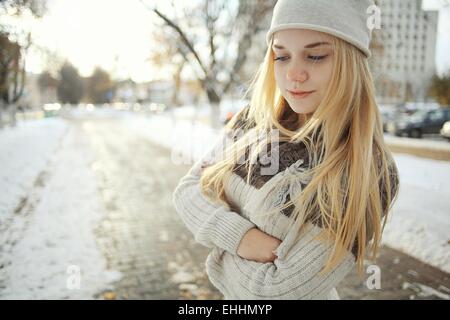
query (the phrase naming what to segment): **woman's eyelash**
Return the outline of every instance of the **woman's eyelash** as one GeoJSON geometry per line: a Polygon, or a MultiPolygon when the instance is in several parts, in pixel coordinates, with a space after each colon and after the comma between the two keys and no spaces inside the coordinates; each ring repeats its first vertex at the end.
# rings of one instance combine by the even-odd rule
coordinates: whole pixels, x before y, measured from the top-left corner
{"type": "Polygon", "coordinates": [[[278,57],[273,60],[275,61],[283,61],[287,59],[287,57],[278,57]]]}
{"type": "Polygon", "coordinates": [[[323,55],[325,56],[308,56],[309,59],[317,61],[317,60],[321,60],[327,57],[327,55],[323,55]]]}
{"type": "MultiPolygon", "coordinates": [[[[326,55],[322,56],[308,56],[308,59],[310,59],[314,61],[317,61],[322,60],[328,56],[326,55]]],[[[282,57],[278,57],[273,60],[275,61],[283,61],[287,60],[288,57],[284,56],[282,57]]]]}

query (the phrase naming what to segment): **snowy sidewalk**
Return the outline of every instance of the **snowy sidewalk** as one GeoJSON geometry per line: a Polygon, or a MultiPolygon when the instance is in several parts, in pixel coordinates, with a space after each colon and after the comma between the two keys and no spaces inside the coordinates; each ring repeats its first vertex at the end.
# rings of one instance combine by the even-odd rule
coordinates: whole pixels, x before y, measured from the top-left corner
{"type": "Polygon", "coordinates": [[[93,231],[104,213],[101,203],[98,199],[96,180],[91,169],[93,159],[91,148],[88,141],[62,119],[43,119],[35,121],[19,122],[18,128],[11,128],[0,132],[0,184],[1,188],[0,209],[1,228],[0,239],[0,299],[92,299],[93,295],[119,278],[120,274],[107,270],[105,259],[97,248],[93,231]]]}

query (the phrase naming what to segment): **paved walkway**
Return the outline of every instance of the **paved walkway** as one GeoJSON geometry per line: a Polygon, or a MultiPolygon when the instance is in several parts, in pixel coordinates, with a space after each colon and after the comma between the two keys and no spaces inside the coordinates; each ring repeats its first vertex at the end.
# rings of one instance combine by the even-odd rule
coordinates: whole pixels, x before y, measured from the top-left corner
{"type": "MultiPolygon", "coordinates": [[[[99,246],[107,259],[109,268],[120,271],[125,275],[115,286],[113,291],[98,293],[97,298],[112,299],[222,299],[222,295],[211,285],[204,270],[204,262],[209,250],[194,242],[192,236],[184,226],[176,213],[171,201],[172,193],[179,180],[188,170],[190,166],[172,164],[169,151],[127,131],[117,125],[116,119],[87,122],[82,126],[94,144],[98,154],[96,167],[104,203],[108,213],[96,231],[99,246]]],[[[342,299],[450,299],[450,275],[395,250],[384,247],[378,262],[381,272],[381,289],[369,289],[366,285],[367,274],[361,279],[354,273],[348,276],[338,288],[342,299]]]]}

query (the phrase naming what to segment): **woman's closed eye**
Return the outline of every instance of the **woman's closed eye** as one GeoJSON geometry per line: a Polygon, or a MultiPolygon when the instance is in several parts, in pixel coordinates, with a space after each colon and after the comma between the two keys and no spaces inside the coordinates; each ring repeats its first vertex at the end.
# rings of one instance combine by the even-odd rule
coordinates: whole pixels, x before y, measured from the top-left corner
{"type": "Polygon", "coordinates": [[[277,57],[273,60],[276,61],[284,61],[288,59],[288,57],[284,56],[280,57],[277,57]]]}
{"type": "Polygon", "coordinates": [[[322,56],[308,56],[308,59],[310,59],[314,61],[317,61],[325,59],[327,56],[328,55],[324,55],[322,56]]]}
{"type": "MultiPolygon", "coordinates": [[[[319,61],[324,59],[328,56],[326,55],[322,55],[324,56],[308,56],[307,58],[313,61],[319,61]]],[[[285,61],[290,57],[284,56],[280,57],[277,57],[273,60],[276,61],[285,61]]]]}

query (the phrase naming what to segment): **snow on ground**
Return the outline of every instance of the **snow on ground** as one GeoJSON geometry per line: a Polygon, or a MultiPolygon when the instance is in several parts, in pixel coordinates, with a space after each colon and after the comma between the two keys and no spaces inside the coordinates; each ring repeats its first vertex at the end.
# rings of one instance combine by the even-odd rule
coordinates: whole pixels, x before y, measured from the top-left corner
{"type": "Polygon", "coordinates": [[[59,143],[67,128],[66,123],[60,119],[46,119],[42,120],[31,120],[24,122],[20,121],[15,128],[7,127],[0,132],[0,226],[10,213],[14,211],[19,204],[21,198],[25,196],[33,189],[35,181],[39,174],[46,168],[49,158],[57,148],[59,143]]]}
{"type": "Polygon", "coordinates": [[[4,220],[8,220],[9,227],[0,237],[2,249],[9,248],[10,252],[2,250],[0,261],[4,266],[0,271],[0,299],[92,299],[93,295],[107,288],[111,282],[119,279],[120,273],[106,270],[106,261],[97,248],[94,235],[94,230],[104,213],[97,191],[96,178],[91,166],[94,159],[88,143],[73,126],[67,126],[63,120],[53,119],[45,119],[33,122],[20,123],[18,127],[0,132],[1,168],[1,190],[15,190],[8,193],[8,198],[3,198],[4,220]],[[30,211],[15,215],[12,210],[19,199],[27,194],[30,199],[38,199],[30,211]],[[42,170],[50,170],[42,181],[31,191],[32,185],[42,170]],[[14,238],[15,245],[9,246],[10,238],[14,238]],[[65,127],[68,131],[63,135],[65,127]]]}
{"type": "Polygon", "coordinates": [[[450,273],[450,162],[426,159],[404,154],[394,154],[400,176],[400,191],[398,199],[395,203],[383,237],[384,243],[450,273]]]}
{"type": "MultiPolygon", "coordinates": [[[[450,209],[450,162],[426,159],[404,154],[394,154],[398,166],[401,184],[398,199],[394,206],[383,237],[384,243],[392,247],[445,271],[450,272],[450,209]]],[[[162,115],[150,117],[141,117],[137,115],[125,119],[124,124],[130,129],[161,145],[172,149],[172,161],[182,161],[186,164],[193,164],[192,159],[197,159],[207,151],[218,137],[218,131],[212,130],[206,123],[186,120],[180,120],[175,116],[162,115]],[[162,137],[172,137],[168,140],[160,139],[162,137]]],[[[394,141],[398,144],[421,147],[426,146],[436,148],[447,148],[449,144],[445,141],[432,141],[391,137],[385,137],[388,142],[394,141]]]]}

